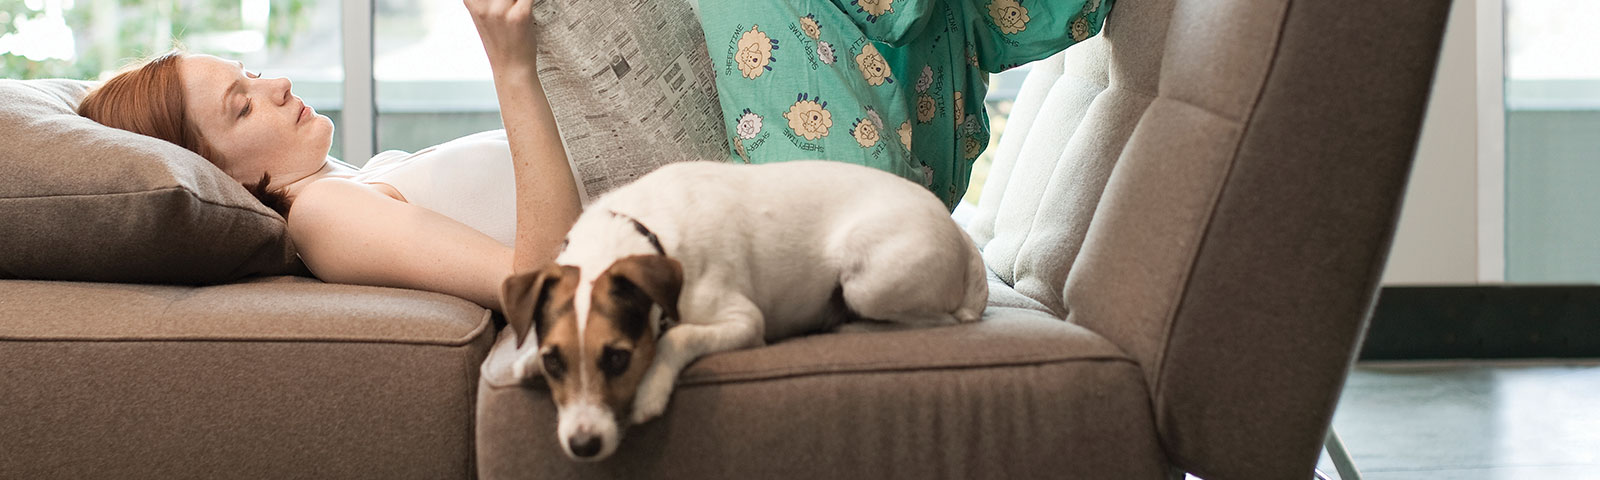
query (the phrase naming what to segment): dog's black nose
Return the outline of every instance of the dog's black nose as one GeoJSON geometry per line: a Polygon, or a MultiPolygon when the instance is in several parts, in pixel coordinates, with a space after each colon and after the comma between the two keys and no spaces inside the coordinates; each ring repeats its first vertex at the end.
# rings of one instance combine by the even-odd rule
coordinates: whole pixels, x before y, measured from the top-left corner
{"type": "Polygon", "coordinates": [[[582,458],[592,457],[600,452],[602,446],[602,442],[599,436],[579,434],[568,438],[568,442],[571,452],[576,456],[582,458]]]}

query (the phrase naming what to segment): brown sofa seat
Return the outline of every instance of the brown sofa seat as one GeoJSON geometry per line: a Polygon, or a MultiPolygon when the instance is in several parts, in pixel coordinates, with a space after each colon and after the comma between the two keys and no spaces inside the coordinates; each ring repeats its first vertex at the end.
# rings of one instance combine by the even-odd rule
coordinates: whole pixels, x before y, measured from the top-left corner
{"type": "Polygon", "coordinates": [[[219,286],[199,287],[0,280],[0,430],[0,478],[298,478],[311,471],[324,478],[472,478],[472,416],[477,370],[493,336],[490,312],[465,300],[445,295],[406,290],[326,284],[305,278],[277,277],[219,286]]]}
{"type": "Polygon", "coordinates": [[[705,357],[683,373],[666,416],[629,430],[617,455],[601,463],[577,463],[561,455],[555,432],[555,408],[542,384],[522,385],[511,375],[511,361],[535,347],[513,348],[509,332],[502,336],[484,366],[478,413],[480,475],[486,478],[791,478],[801,473],[810,478],[1163,478],[1166,462],[1158,444],[1147,432],[1154,428],[1147,392],[1138,365],[1106,339],[1035,309],[994,307],[977,324],[884,333],[811,335],[766,346],[705,357]]]}

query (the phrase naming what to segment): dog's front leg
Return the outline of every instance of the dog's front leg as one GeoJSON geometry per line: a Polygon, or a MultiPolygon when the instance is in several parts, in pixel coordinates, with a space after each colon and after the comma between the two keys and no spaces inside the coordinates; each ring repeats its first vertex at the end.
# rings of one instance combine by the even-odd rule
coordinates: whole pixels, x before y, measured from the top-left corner
{"type": "Polygon", "coordinates": [[[763,320],[761,313],[753,304],[743,308],[727,309],[720,313],[718,322],[709,324],[680,324],[668,330],[658,342],[656,358],[645,374],[636,392],[630,419],[635,424],[640,424],[659,416],[664,410],[669,400],[677,377],[684,368],[696,359],[707,354],[761,345],[764,333],[761,328],[763,320]]]}

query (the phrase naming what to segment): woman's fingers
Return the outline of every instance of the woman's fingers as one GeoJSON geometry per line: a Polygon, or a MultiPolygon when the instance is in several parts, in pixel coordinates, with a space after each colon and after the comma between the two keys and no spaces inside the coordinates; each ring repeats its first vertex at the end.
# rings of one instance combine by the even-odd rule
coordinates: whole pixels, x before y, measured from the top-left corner
{"type": "Polygon", "coordinates": [[[476,18],[493,18],[501,16],[510,9],[510,6],[515,2],[512,0],[464,0],[464,3],[471,14],[476,18]]]}
{"type": "Polygon", "coordinates": [[[532,6],[535,0],[463,0],[474,21],[490,61],[491,69],[531,67],[535,61],[536,51],[535,27],[532,16],[532,6]]]}

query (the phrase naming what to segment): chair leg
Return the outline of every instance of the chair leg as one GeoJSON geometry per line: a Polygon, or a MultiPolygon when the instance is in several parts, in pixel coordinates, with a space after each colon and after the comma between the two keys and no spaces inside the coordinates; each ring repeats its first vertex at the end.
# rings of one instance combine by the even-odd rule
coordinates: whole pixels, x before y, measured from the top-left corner
{"type": "Polygon", "coordinates": [[[1344,445],[1334,429],[1330,426],[1328,434],[1325,440],[1325,447],[1338,473],[1341,480],[1360,480],[1361,476],[1344,445]]]}

